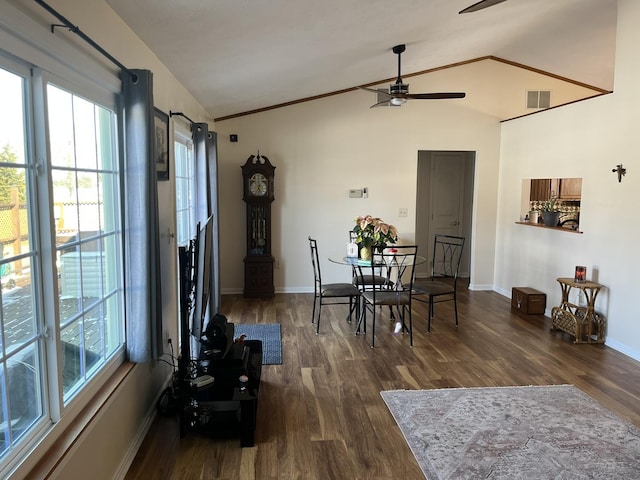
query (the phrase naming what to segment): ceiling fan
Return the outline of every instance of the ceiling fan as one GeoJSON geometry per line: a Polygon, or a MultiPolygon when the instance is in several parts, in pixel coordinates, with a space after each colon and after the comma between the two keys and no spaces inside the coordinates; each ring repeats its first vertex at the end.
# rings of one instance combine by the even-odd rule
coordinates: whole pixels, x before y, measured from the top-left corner
{"type": "Polygon", "coordinates": [[[395,83],[390,85],[388,92],[381,90],[364,87],[358,87],[364,90],[376,93],[381,101],[371,106],[371,108],[379,106],[402,106],[408,99],[441,99],[464,98],[466,94],[460,92],[438,93],[429,93],[409,94],[409,85],[404,83],[401,77],[401,55],[407,47],[403,44],[392,47],[392,52],[398,55],[398,75],[395,83]]]}
{"type": "Polygon", "coordinates": [[[460,11],[459,14],[470,13],[490,7],[506,1],[507,0],[482,0],[460,11]]]}

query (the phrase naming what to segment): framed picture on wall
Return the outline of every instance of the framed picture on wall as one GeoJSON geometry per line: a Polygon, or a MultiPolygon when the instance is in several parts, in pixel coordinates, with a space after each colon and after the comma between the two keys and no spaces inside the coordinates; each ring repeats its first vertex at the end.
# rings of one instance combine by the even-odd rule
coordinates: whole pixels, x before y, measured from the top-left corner
{"type": "Polygon", "coordinates": [[[158,180],[169,180],[169,116],[155,107],[154,124],[155,140],[154,155],[158,180]]]}

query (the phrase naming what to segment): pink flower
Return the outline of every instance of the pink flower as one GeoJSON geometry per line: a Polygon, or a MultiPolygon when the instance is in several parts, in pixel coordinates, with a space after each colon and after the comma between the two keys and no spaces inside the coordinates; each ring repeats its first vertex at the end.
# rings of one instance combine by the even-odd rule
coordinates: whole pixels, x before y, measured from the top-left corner
{"type": "Polygon", "coordinates": [[[383,246],[397,242],[398,233],[395,226],[383,222],[380,218],[369,215],[359,216],[354,219],[356,224],[352,231],[358,235],[356,241],[364,246],[369,247],[373,245],[378,246],[383,246]]]}

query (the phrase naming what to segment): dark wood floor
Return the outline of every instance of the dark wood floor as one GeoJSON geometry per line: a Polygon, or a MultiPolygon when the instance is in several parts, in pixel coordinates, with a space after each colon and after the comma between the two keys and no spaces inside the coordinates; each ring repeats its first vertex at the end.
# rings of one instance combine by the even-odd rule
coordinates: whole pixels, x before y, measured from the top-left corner
{"type": "Polygon", "coordinates": [[[158,416],[125,479],[135,479],[243,479],[418,479],[424,477],[380,395],[381,390],[524,385],[573,384],[622,417],[640,427],[640,363],[602,345],[574,345],[567,334],[549,331],[550,320],[542,316],[528,316],[511,312],[509,299],[493,292],[475,292],[464,290],[459,297],[460,327],[455,328],[451,303],[437,305],[432,333],[427,336],[424,304],[414,307],[414,349],[409,348],[407,335],[393,336],[392,324],[385,320],[378,325],[375,350],[369,347],[369,338],[353,335],[352,326],[346,322],[347,306],[325,307],[319,337],[310,323],[312,294],[278,294],[273,300],[245,299],[240,296],[224,296],[222,310],[233,323],[278,323],[282,325],[283,365],[263,366],[255,447],[240,449],[238,439],[217,440],[192,434],[179,439],[176,419],[158,416]]]}

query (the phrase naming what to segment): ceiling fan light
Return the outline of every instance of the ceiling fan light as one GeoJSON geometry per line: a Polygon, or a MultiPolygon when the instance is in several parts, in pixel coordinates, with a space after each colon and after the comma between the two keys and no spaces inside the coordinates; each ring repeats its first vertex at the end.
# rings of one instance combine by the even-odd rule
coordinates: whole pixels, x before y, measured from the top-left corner
{"type": "Polygon", "coordinates": [[[407,99],[405,98],[394,97],[390,99],[390,103],[395,106],[401,106],[406,103],[407,99]]]}

